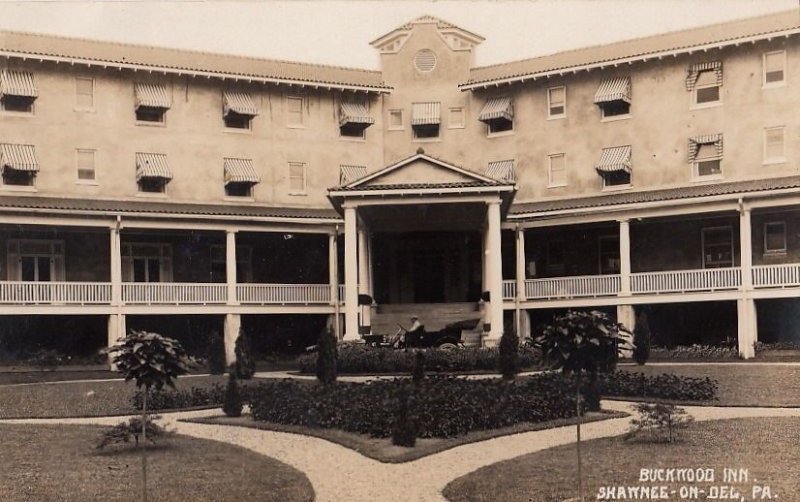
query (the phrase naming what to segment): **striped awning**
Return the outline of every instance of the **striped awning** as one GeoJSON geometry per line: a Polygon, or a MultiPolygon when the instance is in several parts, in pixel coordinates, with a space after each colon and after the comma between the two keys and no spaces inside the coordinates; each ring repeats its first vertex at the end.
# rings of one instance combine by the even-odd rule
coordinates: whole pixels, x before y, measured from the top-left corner
{"type": "Polygon", "coordinates": [[[167,93],[166,86],[161,84],[141,83],[135,83],[135,105],[137,109],[141,106],[168,109],[171,107],[171,101],[167,93]]]}
{"type": "Polygon", "coordinates": [[[436,125],[440,124],[440,102],[428,102],[426,103],[412,103],[412,111],[411,124],[412,126],[419,125],[436,125]]]}
{"type": "Polygon", "coordinates": [[[32,72],[4,70],[0,74],[0,97],[8,95],[13,96],[21,96],[33,98],[35,99],[38,95],[32,72]]]}
{"type": "Polygon", "coordinates": [[[158,178],[166,180],[171,180],[173,176],[168,166],[166,154],[150,153],[136,153],[136,181],[146,178],[158,178]]]}
{"type": "Polygon", "coordinates": [[[342,165],[340,167],[340,179],[339,183],[341,187],[363,177],[367,174],[366,166],[342,165]]]}
{"type": "Polygon", "coordinates": [[[228,91],[224,91],[223,96],[223,111],[226,116],[232,112],[242,115],[257,116],[259,111],[249,93],[228,91]]]}
{"type": "Polygon", "coordinates": [[[624,101],[631,104],[631,82],[630,77],[619,77],[617,78],[609,79],[602,81],[595,95],[594,100],[595,104],[617,101],[624,101]]]}
{"type": "Polygon", "coordinates": [[[505,119],[513,122],[513,105],[511,97],[507,96],[503,97],[495,97],[487,99],[486,103],[480,113],[479,118],[480,121],[486,122],[497,119],[505,119]]]}
{"type": "Polygon", "coordinates": [[[486,176],[504,182],[515,182],[514,160],[503,160],[505,161],[490,162],[487,167],[486,172],[486,176]]]}
{"type": "Polygon", "coordinates": [[[2,170],[11,169],[18,171],[39,172],[39,166],[35,156],[34,145],[8,144],[0,144],[0,162],[2,165],[2,170]]]}
{"type": "Polygon", "coordinates": [[[723,80],[722,61],[713,61],[711,62],[707,62],[691,65],[689,68],[686,79],[686,89],[691,92],[696,86],[701,73],[706,72],[714,72],[717,85],[722,85],[723,80]]]}
{"type": "Polygon", "coordinates": [[[607,148],[603,149],[599,162],[595,165],[595,169],[601,173],[607,173],[624,171],[630,174],[632,170],[631,161],[631,145],[607,148]]]}
{"type": "Polygon", "coordinates": [[[261,180],[254,167],[251,159],[224,158],[224,180],[226,185],[232,183],[248,183],[255,184],[260,182],[261,180]]]}
{"type": "Polygon", "coordinates": [[[348,123],[365,125],[363,127],[368,127],[374,123],[375,119],[369,115],[368,111],[365,105],[360,103],[342,102],[340,106],[339,122],[341,127],[348,123]]]}
{"type": "Polygon", "coordinates": [[[723,135],[721,134],[705,135],[697,136],[689,139],[688,146],[688,161],[691,163],[697,160],[697,155],[702,145],[714,145],[716,152],[716,157],[707,157],[702,160],[709,160],[722,159],[723,155],[723,135]]]}

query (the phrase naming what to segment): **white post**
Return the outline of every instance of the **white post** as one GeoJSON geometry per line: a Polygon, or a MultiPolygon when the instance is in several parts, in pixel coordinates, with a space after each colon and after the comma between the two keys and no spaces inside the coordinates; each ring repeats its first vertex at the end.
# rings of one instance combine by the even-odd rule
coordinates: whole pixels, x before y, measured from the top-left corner
{"type": "MultiPolygon", "coordinates": [[[[365,228],[361,228],[357,230],[358,238],[358,291],[360,295],[371,295],[370,288],[369,266],[370,262],[369,251],[368,247],[369,237],[365,228]]],[[[359,309],[361,316],[359,334],[362,331],[367,334],[371,332],[371,306],[360,306],[359,309]]]]}
{"type": "Polygon", "coordinates": [[[339,319],[340,302],[339,298],[338,261],[337,234],[338,230],[334,230],[329,235],[329,279],[331,304],[333,307],[333,321],[331,325],[338,341],[341,337],[339,319]]]}
{"type": "Polygon", "coordinates": [[[631,293],[631,268],[630,241],[629,220],[619,220],[619,241],[620,263],[620,273],[621,279],[620,296],[629,296],[631,293]]]}
{"type": "Polygon", "coordinates": [[[119,307],[122,303],[122,276],[121,251],[120,230],[118,224],[110,229],[110,270],[111,292],[111,302],[112,306],[119,307]]]}
{"type": "Polygon", "coordinates": [[[241,325],[241,318],[240,314],[227,313],[225,317],[224,326],[224,343],[226,364],[229,366],[236,362],[235,347],[236,341],[239,336],[241,325]]]}
{"type": "MultiPolygon", "coordinates": [[[[107,342],[109,348],[118,342],[118,339],[124,337],[126,334],[126,320],[125,315],[117,313],[109,315],[108,319],[107,336],[107,342]]],[[[116,371],[116,366],[111,361],[111,357],[109,356],[108,364],[111,371],[116,371]]]]}
{"type": "Polygon", "coordinates": [[[237,277],[236,241],[236,230],[226,230],[226,272],[227,294],[227,305],[234,305],[238,304],[237,293],[236,295],[237,277]]]}
{"type": "Polygon", "coordinates": [[[358,262],[357,239],[357,213],[355,207],[344,207],[345,230],[345,333],[343,339],[345,341],[354,341],[360,339],[358,331],[358,262]]]}
{"type": "Polygon", "coordinates": [[[741,290],[748,291],[752,289],[752,240],[751,217],[751,210],[748,208],[743,208],[740,212],[740,241],[741,271],[741,290]]]}
{"type": "Polygon", "coordinates": [[[503,329],[502,271],[501,242],[501,224],[500,201],[496,200],[488,203],[487,216],[488,221],[487,238],[488,248],[486,269],[490,299],[488,310],[490,327],[486,343],[489,347],[498,345],[503,329]]]}
{"type": "Polygon", "coordinates": [[[740,243],[741,297],[737,302],[737,336],[740,357],[747,359],[755,356],[754,343],[758,340],[757,327],[757,312],[754,299],[749,297],[752,286],[752,243],[751,210],[740,206],[740,243]]]}
{"type": "Polygon", "coordinates": [[[526,272],[525,267],[526,263],[525,254],[525,238],[524,231],[521,227],[517,226],[515,230],[516,256],[516,284],[515,307],[515,323],[516,333],[520,341],[523,341],[521,310],[520,303],[526,300],[525,291],[525,286],[526,272]]]}

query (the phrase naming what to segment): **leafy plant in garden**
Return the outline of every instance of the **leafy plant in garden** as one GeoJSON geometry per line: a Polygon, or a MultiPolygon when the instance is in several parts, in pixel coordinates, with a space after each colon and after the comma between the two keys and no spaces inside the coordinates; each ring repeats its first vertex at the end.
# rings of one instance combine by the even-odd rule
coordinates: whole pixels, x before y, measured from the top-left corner
{"type": "Polygon", "coordinates": [[[418,417],[415,412],[415,402],[414,393],[405,388],[401,388],[398,399],[398,408],[392,430],[392,444],[405,447],[415,447],[418,432],[418,417]]]}
{"type": "MultiPolygon", "coordinates": [[[[123,374],[126,381],[133,380],[137,388],[143,389],[142,410],[142,433],[143,441],[147,439],[146,426],[148,420],[147,399],[148,394],[151,389],[159,391],[166,385],[175,388],[174,381],[179,375],[188,373],[192,362],[179,342],[152,332],[140,331],[130,331],[126,337],[120,339],[117,344],[107,349],[107,353],[111,356],[111,360],[117,371],[123,374]]],[[[147,474],[146,451],[142,448],[142,500],[147,501],[147,474]]]]}
{"type": "Polygon", "coordinates": [[[412,380],[416,386],[419,386],[423,381],[425,377],[425,353],[422,351],[416,351],[414,357],[414,365],[412,371],[412,380]]]}
{"type": "Polygon", "coordinates": [[[332,384],[336,381],[337,373],[337,341],[332,329],[326,329],[320,333],[318,344],[318,351],[316,365],[316,373],[318,381],[326,386],[332,384]]]}
{"type": "Polygon", "coordinates": [[[633,341],[634,345],[633,354],[633,358],[636,363],[640,365],[644,365],[650,357],[651,334],[647,317],[647,313],[643,310],[636,318],[634,329],[634,337],[633,341]]]}
{"type": "MultiPolygon", "coordinates": [[[[137,449],[139,445],[139,437],[142,433],[142,422],[140,418],[133,417],[106,430],[99,436],[96,448],[101,449],[112,444],[125,443],[129,443],[133,439],[137,449]]],[[[145,428],[146,434],[146,439],[155,445],[155,438],[164,436],[171,433],[154,422],[159,419],[159,416],[150,416],[147,420],[145,428]]]]}
{"type": "Polygon", "coordinates": [[[222,409],[226,416],[233,417],[240,417],[242,413],[243,405],[241,394],[238,385],[236,376],[232,371],[229,376],[228,382],[225,394],[225,398],[222,409]]]}
{"type": "Polygon", "coordinates": [[[255,373],[255,361],[253,358],[249,336],[243,328],[240,329],[238,337],[235,344],[235,356],[236,354],[235,368],[236,378],[248,380],[252,378],[255,373]]]}
{"type": "Polygon", "coordinates": [[[624,437],[625,440],[645,436],[646,440],[657,442],[664,442],[671,443],[677,440],[679,432],[688,428],[695,419],[682,408],[677,407],[673,404],[659,403],[639,403],[634,406],[640,417],[632,420],[630,429],[624,437]]]}
{"type": "Polygon", "coordinates": [[[543,356],[553,369],[560,369],[566,375],[574,375],[576,383],[577,429],[577,462],[579,493],[579,500],[583,500],[583,489],[581,459],[581,436],[580,421],[581,411],[580,400],[581,376],[584,371],[590,376],[590,394],[596,402],[589,403],[589,409],[599,409],[599,394],[597,390],[597,372],[608,370],[614,367],[619,350],[627,348],[628,344],[625,335],[631,335],[624,326],[611,320],[606,314],[598,311],[583,312],[570,310],[564,315],[556,316],[551,324],[544,326],[541,333],[536,339],[537,346],[541,348],[543,356]]]}
{"type": "Polygon", "coordinates": [[[513,380],[519,371],[519,339],[514,329],[506,329],[502,335],[499,343],[498,364],[501,375],[504,380],[513,380]]]}
{"type": "Polygon", "coordinates": [[[208,334],[207,351],[206,357],[209,367],[209,373],[213,375],[220,375],[225,373],[226,369],[226,365],[224,341],[223,338],[218,331],[213,330],[208,334]]]}

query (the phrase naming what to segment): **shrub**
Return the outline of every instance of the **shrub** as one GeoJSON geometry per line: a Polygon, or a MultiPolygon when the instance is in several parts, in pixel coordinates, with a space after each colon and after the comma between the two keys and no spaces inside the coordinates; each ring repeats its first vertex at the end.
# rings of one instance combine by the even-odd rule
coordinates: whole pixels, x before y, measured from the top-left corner
{"type": "Polygon", "coordinates": [[[249,336],[244,329],[240,329],[238,337],[235,344],[235,353],[236,357],[235,366],[235,378],[248,380],[252,378],[255,373],[255,362],[252,355],[252,351],[249,336]]]}
{"type": "Polygon", "coordinates": [[[416,443],[418,428],[418,418],[414,412],[414,396],[405,389],[402,389],[398,401],[398,406],[397,415],[392,427],[392,444],[405,447],[414,447],[416,443]]]}
{"type": "Polygon", "coordinates": [[[423,381],[425,377],[425,355],[423,351],[416,351],[414,357],[414,364],[412,372],[412,380],[416,386],[419,386],[423,381]]]}
{"type": "MultiPolygon", "coordinates": [[[[474,430],[496,429],[522,422],[539,422],[576,416],[575,382],[559,374],[548,373],[517,380],[511,384],[495,379],[470,380],[448,376],[434,376],[426,378],[414,393],[415,414],[418,418],[418,437],[422,438],[459,436],[474,430]]],[[[265,382],[249,389],[249,398],[253,419],[284,424],[337,429],[380,437],[391,437],[396,422],[397,398],[401,392],[411,393],[415,385],[407,379],[380,380],[364,383],[341,383],[325,386],[287,379],[265,382]]]]}
{"type": "MultiPolygon", "coordinates": [[[[139,437],[142,432],[142,426],[141,419],[136,417],[120,423],[102,432],[95,448],[102,449],[111,444],[129,443],[133,437],[136,447],[139,447],[139,437]]],[[[155,416],[151,416],[147,418],[146,427],[146,434],[147,438],[151,443],[155,444],[154,438],[161,437],[171,433],[154,422],[161,417],[155,416]]]]}
{"type": "MultiPolygon", "coordinates": [[[[225,399],[226,388],[219,384],[214,383],[210,388],[203,388],[193,387],[188,390],[171,390],[153,391],[148,394],[148,406],[155,410],[178,409],[205,406],[220,406],[224,403],[225,399]]],[[[132,396],[131,403],[134,408],[141,408],[142,402],[142,393],[138,391],[132,396]]],[[[244,389],[240,389],[240,394],[242,394],[244,389]]]]}
{"type": "Polygon", "coordinates": [[[649,358],[650,354],[651,333],[650,330],[646,312],[643,311],[637,316],[634,329],[634,337],[633,341],[634,345],[633,354],[633,358],[636,363],[643,366],[649,358]]]}
{"type": "Polygon", "coordinates": [[[638,418],[632,420],[630,430],[622,439],[626,440],[644,435],[648,441],[671,443],[678,439],[678,432],[687,428],[695,419],[684,410],[672,404],[656,403],[640,403],[633,406],[639,414],[638,418]]]}
{"type": "Polygon", "coordinates": [[[242,399],[235,374],[230,373],[226,390],[222,409],[226,416],[231,417],[240,417],[242,413],[243,405],[242,399]]]}
{"type": "Polygon", "coordinates": [[[790,341],[774,342],[770,343],[758,341],[756,341],[754,346],[756,354],[757,353],[770,350],[800,350],[800,344],[790,341]]]}
{"type": "Polygon", "coordinates": [[[739,359],[739,354],[736,347],[714,346],[695,344],[690,346],[679,346],[672,348],[656,347],[652,347],[650,351],[650,359],[717,359],[732,360],[739,359]]]}
{"type": "MultiPolygon", "coordinates": [[[[352,344],[342,344],[339,348],[337,358],[337,372],[353,374],[392,373],[409,373],[413,370],[414,360],[414,352],[384,348],[378,348],[352,344]]],[[[425,350],[426,370],[430,372],[442,372],[497,371],[499,348],[464,347],[457,350],[447,350],[429,349],[425,350]]],[[[541,367],[541,358],[539,350],[531,347],[520,347],[518,357],[519,367],[527,369],[541,367]]],[[[298,358],[299,370],[304,373],[314,373],[319,354],[306,354],[298,358]]]]}
{"type": "Polygon", "coordinates": [[[38,349],[29,356],[27,360],[27,363],[41,370],[55,370],[63,361],[63,356],[58,351],[50,349],[38,349]]]}
{"type": "Polygon", "coordinates": [[[709,378],[698,378],[664,374],[648,376],[642,373],[636,372],[616,371],[599,377],[599,391],[604,396],[637,397],[646,397],[682,401],[709,401],[716,400],[718,385],[716,381],[709,378]]]}
{"type": "Polygon", "coordinates": [[[225,373],[226,369],[226,363],[224,342],[223,337],[215,330],[208,333],[207,357],[209,373],[213,375],[220,375],[225,373]]]}
{"type": "Polygon", "coordinates": [[[514,329],[508,329],[503,332],[500,340],[498,354],[498,364],[500,372],[504,380],[513,380],[519,371],[518,359],[519,347],[519,339],[514,329]]]}
{"type": "Polygon", "coordinates": [[[337,373],[337,340],[331,329],[326,329],[320,333],[318,344],[318,352],[316,360],[316,374],[318,381],[328,386],[336,381],[337,373]]]}

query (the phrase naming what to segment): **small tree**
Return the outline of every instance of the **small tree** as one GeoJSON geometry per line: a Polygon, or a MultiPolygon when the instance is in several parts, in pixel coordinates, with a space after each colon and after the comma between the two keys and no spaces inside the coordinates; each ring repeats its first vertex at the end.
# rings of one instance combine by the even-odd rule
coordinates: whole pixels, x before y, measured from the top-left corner
{"type": "Polygon", "coordinates": [[[515,329],[506,329],[503,333],[500,340],[498,352],[498,365],[503,379],[507,381],[514,380],[519,370],[519,339],[516,333],[515,329]]]}
{"type": "Polygon", "coordinates": [[[651,335],[646,312],[643,311],[637,316],[634,328],[634,336],[633,341],[634,345],[633,352],[633,358],[637,364],[644,365],[650,357],[651,335]]]}
{"type": "Polygon", "coordinates": [[[241,394],[238,385],[236,376],[232,371],[229,375],[228,382],[224,398],[223,408],[222,409],[226,416],[233,417],[240,417],[242,413],[243,405],[241,394]]]}
{"type": "Polygon", "coordinates": [[[414,362],[412,370],[412,380],[415,386],[419,387],[424,380],[425,376],[425,355],[423,351],[419,350],[415,352],[414,358],[414,362]]]}
{"type": "Polygon", "coordinates": [[[331,329],[325,329],[320,334],[318,342],[318,351],[316,365],[316,374],[318,381],[325,385],[329,385],[335,383],[337,375],[336,367],[337,351],[337,342],[334,334],[331,329]]]}
{"type": "Polygon", "coordinates": [[[249,337],[244,329],[240,329],[238,337],[235,344],[235,353],[236,357],[235,366],[235,378],[248,380],[252,378],[255,373],[255,360],[253,359],[251,346],[249,337]]]}
{"type": "MultiPolygon", "coordinates": [[[[147,397],[151,387],[158,391],[166,385],[175,388],[174,381],[179,375],[188,373],[192,362],[178,341],[158,334],[144,331],[130,331],[126,337],[119,339],[117,344],[106,350],[117,370],[125,376],[125,382],[133,380],[138,388],[143,392],[141,425],[143,442],[147,439],[146,426],[148,422],[147,397]]],[[[142,447],[142,500],[147,501],[147,472],[146,449],[142,447]]]]}
{"type": "Polygon", "coordinates": [[[225,373],[226,369],[226,365],[224,341],[222,337],[218,331],[212,330],[208,335],[207,350],[206,355],[209,367],[209,372],[213,375],[220,375],[225,373]]]}
{"type": "MultiPolygon", "coordinates": [[[[576,383],[577,437],[577,450],[579,493],[579,500],[583,500],[583,488],[581,466],[581,374],[586,371],[590,377],[590,396],[600,396],[597,390],[597,372],[613,368],[619,348],[627,348],[628,344],[624,334],[630,334],[625,327],[613,321],[604,313],[597,311],[586,312],[569,311],[565,314],[554,318],[552,324],[544,326],[541,333],[536,339],[536,344],[541,348],[544,359],[549,362],[553,369],[560,369],[566,375],[574,375],[576,383]]],[[[590,403],[590,408],[599,407],[599,398],[594,397],[593,401],[598,398],[598,403],[590,403]]]]}
{"type": "Polygon", "coordinates": [[[645,434],[650,441],[671,443],[677,440],[679,432],[689,427],[695,419],[683,409],[672,404],[662,403],[639,403],[633,406],[639,414],[639,418],[632,420],[630,429],[623,439],[627,440],[645,434]]]}
{"type": "Polygon", "coordinates": [[[401,386],[398,398],[398,408],[396,413],[392,431],[392,444],[398,446],[411,447],[415,446],[418,433],[418,418],[414,411],[415,406],[413,393],[404,386],[401,386]]]}

